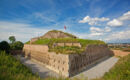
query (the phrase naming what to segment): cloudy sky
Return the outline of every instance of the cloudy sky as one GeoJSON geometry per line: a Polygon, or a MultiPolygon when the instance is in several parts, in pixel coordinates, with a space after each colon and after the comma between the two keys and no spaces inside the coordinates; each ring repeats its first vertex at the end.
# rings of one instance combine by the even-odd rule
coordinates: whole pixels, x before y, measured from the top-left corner
{"type": "Polygon", "coordinates": [[[50,30],[55,29],[60,30],[71,33],[79,37],[80,38],[89,39],[93,39],[102,40],[106,42],[122,42],[122,43],[126,42],[130,42],[130,0],[0,0],[0,41],[4,40],[8,40],[8,37],[12,35],[16,37],[16,39],[25,42],[34,37],[43,35],[45,33],[50,30]],[[68,27],[66,28],[68,29],[64,30],[64,26],[68,27]]]}

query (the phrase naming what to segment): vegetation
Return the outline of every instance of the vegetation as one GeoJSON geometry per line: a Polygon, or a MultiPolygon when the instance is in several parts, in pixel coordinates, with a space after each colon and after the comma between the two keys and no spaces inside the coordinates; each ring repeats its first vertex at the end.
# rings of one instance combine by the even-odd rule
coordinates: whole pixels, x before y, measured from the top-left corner
{"type": "Polygon", "coordinates": [[[10,36],[9,39],[11,43],[14,43],[16,41],[15,36],[10,36]]]}
{"type": "Polygon", "coordinates": [[[57,46],[59,47],[55,47],[49,50],[52,51],[53,51],[57,53],[72,54],[76,53],[79,54],[83,52],[85,50],[76,46],[73,46],[69,47],[71,46],[67,46],[61,47],[63,46],[57,46]]]}
{"type": "Polygon", "coordinates": [[[130,80],[130,53],[129,55],[122,58],[120,58],[120,59],[110,71],[106,73],[103,77],[99,79],[94,79],[97,80],[130,80]]]}
{"type": "MultiPolygon", "coordinates": [[[[53,38],[51,39],[40,39],[32,43],[33,44],[42,44],[50,46],[49,47],[49,51],[53,51],[57,53],[70,54],[74,53],[78,53],[78,54],[83,52],[84,50],[85,52],[85,47],[90,44],[94,44],[98,45],[101,44],[105,44],[105,42],[98,40],[92,40],[82,39],[68,38],[59,38],[55,39],[57,38],[53,38]],[[81,48],[72,46],[71,47],[67,46],[63,47],[57,47],[53,48],[53,44],[56,43],[80,43],[82,47],[81,48]]],[[[25,43],[27,44],[30,42],[25,43]]]]}
{"type": "Polygon", "coordinates": [[[16,41],[16,40],[15,36],[10,36],[9,39],[11,43],[10,42],[10,46],[11,50],[22,50],[24,44],[20,41],[16,41]]]}
{"type": "Polygon", "coordinates": [[[31,70],[27,68],[27,67],[20,63],[20,61],[16,60],[13,56],[9,55],[8,55],[4,52],[0,52],[0,80],[40,80],[40,78],[36,75],[32,74],[31,70]]]}
{"type": "Polygon", "coordinates": [[[0,43],[0,51],[6,51],[6,53],[9,53],[10,49],[10,46],[7,41],[3,41],[1,42],[0,43]]]}
{"type": "Polygon", "coordinates": [[[11,44],[10,45],[12,50],[22,50],[24,44],[20,41],[17,41],[11,44]]]}

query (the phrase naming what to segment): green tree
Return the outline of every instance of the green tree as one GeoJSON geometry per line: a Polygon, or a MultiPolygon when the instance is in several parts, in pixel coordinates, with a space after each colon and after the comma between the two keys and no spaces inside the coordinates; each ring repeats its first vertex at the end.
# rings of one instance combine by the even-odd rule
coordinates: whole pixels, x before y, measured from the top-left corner
{"type": "Polygon", "coordinates": [[[9,39],[11,42],[12,43],[14,43],[16,41],[15,36],[10,36],[9,39]]]}
{"type": "Polygon", "coordinates": [[[17,41],[10,45],[11,47],[11,49],[16,50],[22,50],[24,44],[20,41],[17,41]]]}
{"type": "Polygon", "coordinates": [[[10,46],[7,41],[4,41],[0,42],[0,50],[2,51],[6,51],[6,53],[9,53],[10,47],[10,46]]]}

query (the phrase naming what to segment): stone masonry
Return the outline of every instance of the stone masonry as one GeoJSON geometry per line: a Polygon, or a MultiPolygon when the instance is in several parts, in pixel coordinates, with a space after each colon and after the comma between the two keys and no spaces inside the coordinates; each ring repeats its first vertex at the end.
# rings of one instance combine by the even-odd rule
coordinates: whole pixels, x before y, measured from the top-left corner
{"type": "Polygon", "coordinates": [[[31,59],[41,63],[42,64],[48,68],[62,75],[62,76],[69,77],[74,75],[84,70],[88,66],[91,64],[92,64],[98,60],[103,58],[104,57],[110,56],[113,55],[112,51],[110,51],[106,45],[89,45],[86,47],[86,51],[84,53],[78,54],[57,54],[54,52],[48,52],[49,49],[47,45],[37,45],[25,44],[23,50],[25,54],[25,56],[31,59]]]}

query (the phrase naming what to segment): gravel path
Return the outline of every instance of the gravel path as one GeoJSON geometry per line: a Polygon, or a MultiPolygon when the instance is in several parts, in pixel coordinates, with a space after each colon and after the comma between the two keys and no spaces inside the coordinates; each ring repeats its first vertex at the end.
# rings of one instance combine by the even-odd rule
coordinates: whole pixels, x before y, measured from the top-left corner
{"type": "Polygon", "coordinates": [[[22,57],[20,57],[20,61],[25,65],[31,69],[33,73],[34,73],[38,74],[41,78],[45,78],[49,76],[58,77],[59,77],[59,75],[51,70],[50,70],[44,66],[37,63],[26,58],[22,57]]]}
{"type": "Polygon", "coordinates": [[[89,69],[71,78],[76,78],[74,77],[78,78],[87,77],[88,79],[92,79],[99,78],[103,76],[105,72],[108,72],[113,65],[114,67],[114,65],[118,60],[120,58],[115,57],[111,57],[107,59],[98,64],[95,65],[89,69]]]}
{"type": "MultiPolygon", "coordinates": [[[[119,58],[115,57],[109,57],[111,58],[107,58],[107,59],[103,61],[98,64],[92,65],[94,66],[85,71],[80,73],[75,76],[71,77],[72,78],[80,78],[87,77],[89,79],[98,78],[103,76],[105,72],[108,72],[111,67],[115,65],[114,64],[118,61],[119,58]]],[[[51,70],[50,70],[42,65],[41,65],[26,58],[22,57],[20,57],[21,62],[28,67],[31,68],[31,69],[33,73],[37,73],[41,78],[44,78],[50,76],[58,77],[59,75],[51,70]]]]}

